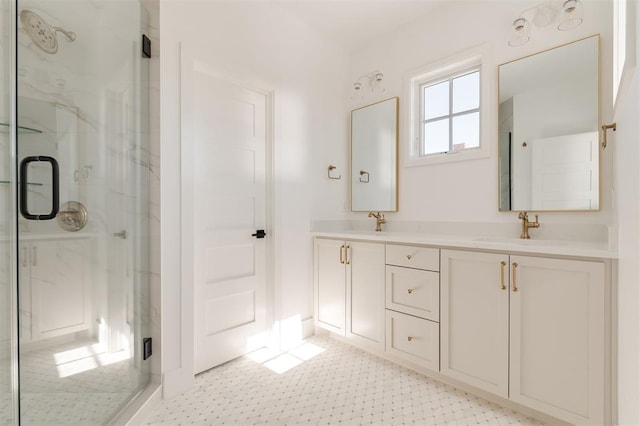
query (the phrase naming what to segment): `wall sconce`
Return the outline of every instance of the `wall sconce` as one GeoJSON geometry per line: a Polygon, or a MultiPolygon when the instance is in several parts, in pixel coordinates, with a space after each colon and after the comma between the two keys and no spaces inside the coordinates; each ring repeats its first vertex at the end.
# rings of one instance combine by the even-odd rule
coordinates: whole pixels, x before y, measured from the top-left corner
{"type": "Polygon", "coordinates": [[[518,18],[514,20],[512,25],[513,33],[508,45],[512,47],[517,47],[526,44],[530,39],[529,35],[530,31],[530,23],[537,27],[545,27],[550,25],[556,21],[559,15],[561,21],[557,26],[557,30],[564,31],[573,29],[580,25],[583,21],[583,6],[580,0],[566,0],[562,1],[554,0],[548,0],[521,12],[518,18]]]}
{"type": "Polygon", "coordinates": [[[383,84],[383,80],[384,76],[381,72],[377,71],[372,71],[357,78],[353,85],[352,95],[352,99],[358,99],[364,97],[364,93],[382,93],[386,90],[383,84]]]}

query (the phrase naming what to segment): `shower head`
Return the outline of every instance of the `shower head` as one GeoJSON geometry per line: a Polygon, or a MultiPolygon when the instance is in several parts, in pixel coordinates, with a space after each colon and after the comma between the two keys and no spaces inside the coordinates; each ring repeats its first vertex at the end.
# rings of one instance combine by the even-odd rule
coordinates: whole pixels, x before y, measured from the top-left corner
{"type": "Polygon", "coordinates": [[[75,33],[59,27],[49,25],[46,21],[37,14],[29,10],[22,10],[20,13],[20,17],[23,29],[40,49],[49,54],[55,54],[58,49],[57,32],[61,32],[67,37],[69,41],[73,41],[77,38],[75,33]]]}

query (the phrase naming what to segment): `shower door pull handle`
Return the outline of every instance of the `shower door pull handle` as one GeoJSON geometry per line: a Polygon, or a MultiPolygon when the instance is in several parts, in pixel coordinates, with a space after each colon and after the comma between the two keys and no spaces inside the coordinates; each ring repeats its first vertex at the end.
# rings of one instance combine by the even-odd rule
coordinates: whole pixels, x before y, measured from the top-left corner
{"type": "Polygon", "coordinates": [[[20,211],[23,217],[30,220],[50,220],[56,218],[59,208],[59,167],[57,162],[53,157],[45,156],[30,156],[24,158],[20,165],[20,190],[20,211]],[[28,165],[33,162],[47,162],[51,164],[52,174],[52,205],[50,213],[46,214],[33,214],[29,212],[28,203],[28,165]]]}

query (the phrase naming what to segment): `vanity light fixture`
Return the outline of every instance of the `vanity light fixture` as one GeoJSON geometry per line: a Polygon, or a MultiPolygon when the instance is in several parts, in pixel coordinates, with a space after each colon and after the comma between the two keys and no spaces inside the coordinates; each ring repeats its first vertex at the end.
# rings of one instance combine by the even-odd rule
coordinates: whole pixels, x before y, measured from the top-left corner
{"type": "Polygon", "coordinates": [[[529,35],[530,31],[530,22],[536,27],[546,27],[554,23],[560,15],[560,22],[557,26],[557,30],[564,31],[573,29],[579,26],[583,21],[583,6],[580,0],[548,0],[525,10],[513,21],[512,26],[513,31],[512,36],[508,42],[509,47],[517,47],[526,44],[530,39],[529,35]]]}
{"type": "Polygon", "coordinates": [[[372,71],[357,78],[353,84],[353,90],[352,99],[359,99],[363,97],[367,93],[382,93],[386,91],[383,82],[384,75],[378,71],[372,71]]]}

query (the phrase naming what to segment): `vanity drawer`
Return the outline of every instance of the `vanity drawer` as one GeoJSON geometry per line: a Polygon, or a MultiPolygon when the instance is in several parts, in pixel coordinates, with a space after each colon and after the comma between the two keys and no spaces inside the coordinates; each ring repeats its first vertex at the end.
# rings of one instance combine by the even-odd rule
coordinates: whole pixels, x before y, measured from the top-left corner
{"type": "Polygon", "coordinates": [[[386,266],[386,308],[398,311],[438,322],[439,320],[439,273],[430,271],[421,270],[392,266],[386,266]]]}
{"type": "Polygon", "coordinates": [[[429,248],[412,246],[394,245],[386,244],[386,264],[391,265],[435,271],[439,271],[439,250],[434,248],[429,248]]]}
{"type": "Polygon", "coordinates": [[[390,310],[386,310],[386,352],[390,354],[419,365],[439,372],[439,324],[435,322],[396,312],[390,310]]]}

